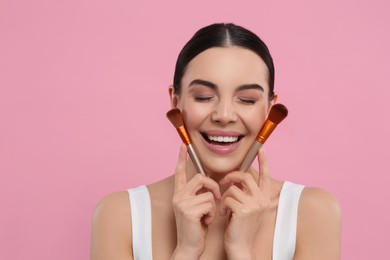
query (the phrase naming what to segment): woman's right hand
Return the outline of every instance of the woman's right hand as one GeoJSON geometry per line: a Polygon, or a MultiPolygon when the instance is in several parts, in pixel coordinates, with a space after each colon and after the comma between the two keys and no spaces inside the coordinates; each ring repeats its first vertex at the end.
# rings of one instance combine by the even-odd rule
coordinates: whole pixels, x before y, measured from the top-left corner
{"type": "Polygon", "coordinates": [[[208,227],[214,220],[216,212],[216,206],[215,199],[220,199],[221,197],[219,186],[215,181],[198,173],[187,182],[186,166],[187,156],[187,149],[185,145],[182,145],[178,161],[175,172],[175,183],[173,201],[173,207],[175,215],[177,232],[177,245],[172,259],[199,259],[205,248],[205,237],[208,227]]]}

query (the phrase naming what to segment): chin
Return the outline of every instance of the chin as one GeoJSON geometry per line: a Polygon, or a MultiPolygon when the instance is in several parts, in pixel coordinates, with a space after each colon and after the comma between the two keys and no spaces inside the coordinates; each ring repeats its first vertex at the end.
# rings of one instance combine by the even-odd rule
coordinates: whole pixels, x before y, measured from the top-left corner
{"type": "Polygon", "coordinates": [[[238,163],[234,163],[230,160],[228,161],[224,160],[218,161],[219,160],[214,160],[214,162],[210,163],[205,162],[203,166],[208,174],[213,175],[217,174],[218,175],[225,175],[238,169],[239,168],[239,164],[238,163]]]}

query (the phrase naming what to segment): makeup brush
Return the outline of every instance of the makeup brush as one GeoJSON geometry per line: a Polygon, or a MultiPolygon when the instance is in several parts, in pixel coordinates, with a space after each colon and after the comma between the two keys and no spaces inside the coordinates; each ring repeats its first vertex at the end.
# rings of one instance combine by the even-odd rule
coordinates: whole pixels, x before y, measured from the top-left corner
{"type": "Polygon", "coordinates": [[[190,138],[184,124],[182,115],[180,110],[176,108],[174,108],[167,112],[167,116],[176,129],[184,144],[187,146],[188,152],[195,166],[197,171],[203,175],[206,176],[202,166],[193,146],[192,146],[190,138]]]}
{"type": "Polygon", "coordinates": [[[272,106],[268,116],[261,129],[255,141],[248,152],[243,162],[240,167],[239,171],[247,171],[251,165],[256,156],[259,149],[263,145],[274,130],[278,124],[286,118],[288,114],[288,110],[284,105],[280,104],[276,104],[272,106]]]}

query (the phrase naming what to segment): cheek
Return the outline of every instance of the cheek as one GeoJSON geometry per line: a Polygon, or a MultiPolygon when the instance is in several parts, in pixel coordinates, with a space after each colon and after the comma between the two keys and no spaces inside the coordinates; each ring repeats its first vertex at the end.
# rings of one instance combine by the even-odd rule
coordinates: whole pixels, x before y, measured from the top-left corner
{"type": "Polygon", "coordinates": [[[246,113],[242,113],[240,116],[242,120],[246,126],[252,133],[257,134],[260,130],[266,119],[268,111],[264,108],[260,108],[252,111],[246,111],[246,113]]]}
{"type": "Polygon", "coordinates": [[[206,106],[198,106],[194,103],[188,102],[184,103],[178,108],[182,111],[184,122],[188,131],[191,131],[198,128],[208,117],[210,114],[210,109],[206,106]]]}

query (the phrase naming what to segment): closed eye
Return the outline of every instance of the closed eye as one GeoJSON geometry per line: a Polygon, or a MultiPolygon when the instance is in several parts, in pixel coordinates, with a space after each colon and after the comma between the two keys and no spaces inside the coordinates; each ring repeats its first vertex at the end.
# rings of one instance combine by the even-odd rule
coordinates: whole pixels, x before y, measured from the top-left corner
{"type": "Polygon", "coordinates": [[[205,102],[209,101],[214,97],[207,97],[198,96],[194,97],[194,100],[198,102],[205,102]]]}
{"type": "Polygon", "coordinates": [[[255,104],[256,102],[257,101],[253,99],[249,99],[239,98],[239,101],[245,104],[255,104]]]}

